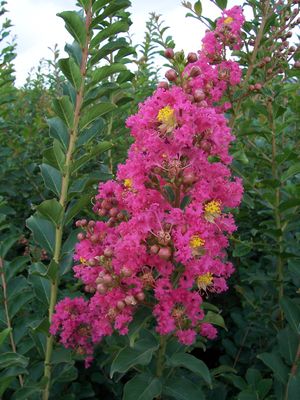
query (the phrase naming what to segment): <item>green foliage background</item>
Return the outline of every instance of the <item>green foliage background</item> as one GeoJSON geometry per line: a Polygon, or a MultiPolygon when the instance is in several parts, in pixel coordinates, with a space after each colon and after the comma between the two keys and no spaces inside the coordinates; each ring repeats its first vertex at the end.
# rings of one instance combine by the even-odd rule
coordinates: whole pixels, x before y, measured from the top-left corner
{"type": "MultiPolygon", "coordinates": [[[[118,163],[124,160],[131,140],[123,122],[155,88],[159,77],[156,55],[175,45],[160,16],[151,14],[145,28],[145,36],[142,45],[134,46],[127,34],[131,23],[128,0],[80,0],[78,12],[64,12],[60,14],[75,42],[65,45],[69,58],[59,59],[57,48],[53,49],[53,59],[46,61],[46,70],[42,64],[21,89],[14,85],[14,60],[16,56],[16,44],[11,35],[11,22],[7,17],[5,0],[0,2],[1,25],[0,30],[0,191],[0,300],[0,397],[4,399],[142,399],[177,399],[298,400],[300,391],[300,255],[299,240],[300,232],[299,85],[299,50],[281,58],[276,35],[296,8],[291,0],[278,5],[273,2],[249,0],[244,4],[252,9],[254,17],[244,25],[245,48],[234,55],[244,69],[244,78],[239,88],[226,94],[234,107],[227,117],[236,137],[232,150],[234,172],[243,178],[245,189],[243,202],[236,215],[239,230],[231,239],[231,257],[237,270],[230,282],[230,290],[222,296],[210,296],[207,306],[213,323],[227,329],[220,328],[219,339],[213,342],[198,341],[195,346],[187,348],[172,340],[164,344],[154,331],[151,316],[146,309],[140,309],[127,337],[113,335],[98,346],[93,366],[86,371],[81,357],[60,346],[48,333],[51,311],[57,299],[67,296],[74,297],[80,289],[72,276],[72,254],[78,231],[73,223],[80,217],[91,215],[91,198],[95,194],[97,183],[113,176],[118,163]],[[159,374],[156,366],[163,358],[165,367],[159,374]],[[250,90],[250,85],[262,84],[261,90],[250,90]],[[250,51],[248,45],[252,40],[255,49],[250,51]],[[67,190],[63,193],[62,182],[66,182],[67,190]],[[265,57],[271,57],[271,63],[264,63],[265,57]]],[[[200,2],[183,4],[188,10],[188,15],[213,28],[215,22],[206,18],[200,2]]],[[[221,10],[227,6],[227,0],[215,0],[221,10]]],[[[295,28],[296,12],[288,28],[295,28]]]]}

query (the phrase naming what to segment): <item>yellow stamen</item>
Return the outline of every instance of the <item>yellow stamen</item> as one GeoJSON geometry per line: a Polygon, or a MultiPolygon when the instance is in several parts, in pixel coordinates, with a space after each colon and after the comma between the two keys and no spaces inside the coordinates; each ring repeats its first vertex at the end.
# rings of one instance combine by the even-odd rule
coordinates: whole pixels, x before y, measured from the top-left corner
{"type": "Polygon", "coordinates": [[[176,123],[175,115],[174,114],[174,110],[168,105],[159,110],[157,117],[157,120],[168,127],[169,128],[174,127],[174,126],[176,123]]]}
{"type": "Polygon", "coordinates": [[[206,290],[206,288],[212,285],[213,283],[213,276],[212,274],[208,272],[208,273],[201,275],[198,276],[196,280],[197,285],[199,289],[206,290]]]}
{"type": "Polygon", "coordinates": [[[124,180],[124,186],[129,189],[132,187],[132,179],[127,178],[127,179],[124,180]]]}
{"type": "Polygon", "coordinates": [[[221,201],[217,200],[213,200],[205,204],[204,209],[205,209],[205,213],[214,215],[216,216],[221,214],[221,201]]]}
{"type": "Polygon", "coordinates": [[[190,239],[190,247],[194,249],[196,248],[203,247],[205,243],[205,240],[201,238],[201,237],[197,235],[193,235],[190,239]]]}
{"type": "Polygon", "coordinates": [[[87,262],[87,260],[85,258],[81,257],[80,258],[80,263],[82,264],[86,264],[87,262]]]}
{"type": "Polygon", "coordinates": [[[233,18],[232,17],[228,17],[224,20],[224,24],[231,24],[233,22],[233,18]]]}

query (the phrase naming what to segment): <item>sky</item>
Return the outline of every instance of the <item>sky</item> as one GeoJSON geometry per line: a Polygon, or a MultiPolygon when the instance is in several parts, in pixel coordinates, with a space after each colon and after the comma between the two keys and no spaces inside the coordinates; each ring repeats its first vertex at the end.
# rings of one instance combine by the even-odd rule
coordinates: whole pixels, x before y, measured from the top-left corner
{"type": "MultiPolygon", "coordinates": [[[[64,27],[64,23],[62,19],[56,16],[56,13],[67,10],[76,9],[76,0],[7,0],[8,17],[12,20],[13,25],[12,32],[16,36],[17,46],[17,57],[15,61],[16,75],[16,83],[19,87],[24,83],[30,70],[38,65],[40,59],[44,58],[48,59],[52,57],[49,47],[53,49],[56,42],[63,58],[63,49],[66,42],[71,42],[70,37],[64,27]]],[[[192,18],[184,18],[187,11],[181,4],[181,0],[132,0],[132,5],[131,10],[133,23],[130,30],[134,44],[141,43],[144,37],[145,25],[151,11],[163,15],[163,19],[170,28],[168,32],[173,36],[176,44],[176,50],[194,51],[199,49],[201,40],[205,29],[200,22],[192,18]]],[[[214,19],[220,15],[220,10],[212,4],[210,0],[202,0],[203,12],[204,15],[214,19]]],[[[228,7],[242,4],[242,0],[228,0],[228,7]]]]}

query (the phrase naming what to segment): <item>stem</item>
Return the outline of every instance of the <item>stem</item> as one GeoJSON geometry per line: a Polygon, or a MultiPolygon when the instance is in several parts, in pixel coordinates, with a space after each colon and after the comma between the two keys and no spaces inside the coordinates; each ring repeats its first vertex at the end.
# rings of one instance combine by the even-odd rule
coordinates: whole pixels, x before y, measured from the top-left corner
{"type": "Polygon", "coordinates": [[[295,358],[293,363],[291,367],[290,373],[286,388],[284,400],[288,400],[289,396],[289,386],[291,379],[291,378],[295,377],[297,372],[298,366],[298,362],[300,358],[300,339],[299,342],[295,358]]]}
{"type": "MultiPolygon", "coordinates": [[[[262,18],[261,24],[258,32],[256,38],[253,51],[251,57],[248,69],[245,78],[244,78],[242,87],[244,90],[249,80],[254,69],[258,51],[260,47],[260,43],[263,37],[263,36],[265,25],[269,16],[270,1],[266,1],[265,3],[266,5],[263,13],[262,18]]],[[[230,127],[233,128],[241,106],[243,97],[241,97],[238,101],[232,117],[229,124],[230,127]]]]}
{"type": "MultiPolygon", "coordinates": [[[[75,110],[74,112],[73,127],[70,131],[70,137],[64,168],[65,173],[63,175],[61,193],[59,202],[63,208],[63,213],[65,212],[67,203],[67,198],[71,175],[72,158],[77,140],[80,115],[80,111],[82,106],[84,96],[85,80],[87,65],[89,43],[90,41],[90,36],[89,32],[92,19],[92,1],[90,0],[89,5],[86,11],[86,40],[84,48],[82,50],[82,59],[80,69],[82,78],[82,82],[76,97],[75,110]]],[[[49,400],[51,377],[51,361],[53,349],[54,337],[50,334],[47,338],[44,366],[44,375],[47,379],[47,383],[43,393],[43,400],[49,400]]],[[[63,225],[56,226],[55,245],[53,257],[53,261],[57,264],[60,262],[63,232],[63,225]]],[[[59,281],[59,276],[57,276],[51,284],[51,289],[49,309],[49,324],[51,324],[55,306],[57,301],[57,297],[59,281]]]]}
{"type": "MultiPolygon", "coordinates": [[[[4,308],[6,319],[7,326],[10,330],[9,335],[10,339],[11,347],[14,353],[17,353],[16,349],[16,345],[14,340],[11,321],[10,319],[8,305],[7,288],[5,276],[4,265],[3,260],[0,256],[0,272],[3,291],[3,298],[4,308]]],[[[24,383],[23,378],[21,374],[18,375],[19,382],[21,387],[23,387],[24,383]]]]}
{"type": "MultiPolygon", "coordinates": [[[[278,244],[279,254],[277,257],[276,267],[277,269],[277,278],[279,286],[278,289],[278,302],[282,298],[284,293],[283,278],[283,269],[284,265],[282,256],[281,255],[283,251],[283,242],[281,214],[280,213],[279,208],[281,197],[280,187],[276,187],[275,191],[275,195],[274,216],[276,227],[280,232],[278,239],[278,244]]],[[[270,128],[271,128],[272,152],[272,175],[274,180],[279,180],[279,175],[278,166],[276,160],[277,151],[276,140],[276,129],[273,116],[273,110],[271,100],[267,101],[267,106],[270,128]]],[[[283,312],[281,309],[280,314],[280,323],[282,326],[284,319],[283,312]]]]}
{"type": "MultiPolygon", "coordinates": [[[[165,358],[165,354],[167,342],[167,336],[163,335],[161,335],[160,338],[160,345],[157,356],[156,372],[156,376],[159,378],[162,377],[164,368],[165,358]]],[[[157,400],[161,399],[161,395],[156,398],[157,400]]]]}

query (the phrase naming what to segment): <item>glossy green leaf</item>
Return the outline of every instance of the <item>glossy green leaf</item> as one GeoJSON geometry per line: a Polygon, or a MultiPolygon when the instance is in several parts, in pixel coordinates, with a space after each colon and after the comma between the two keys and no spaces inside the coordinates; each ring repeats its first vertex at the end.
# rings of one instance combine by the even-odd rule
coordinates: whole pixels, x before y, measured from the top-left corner
{"type": "Polygon", "coordinates": [[[108,103],[100,103],[95,105],[90,108],[85,110],[85,114],[82,117],[80,121],[80,130],[82,130],[88,127],[98,118],[110,112],[116,108],[114,104],[108,103]]]}
{"type": "Polygon", "coordinates": [[[212,312],[213,311],[208,311],[203,320],[202,321],[202,322],[209,323],[219,326],[227,330],[223,317],[220,314],[212,312]]]}
{"type": "Polygon", "coordinates": [[[72,166],[72,173],[74,173],[84,166],[91,160],[95,158],[104,152],[108,150],[113,146],[110,142],[100,142],[92,148],[90,152],[84,155],[75,161],[72,166]]]}
{"type": "Polygon", "coordinates": [[[123,400],[151,400],[157,397],[161,394],[162,388],[162,383],[157,377],[153,377],[147,374],[139,374],[132,379],[126,383],[124,387],[123,400]]]}
{"type": "Polygon", "coordinates": [[[227,0],[216,0],[216,4],[222,9],[225,9],[227,6],[227,0]]]}
{"type": "Polygon", "coordinates": [[[97,47],[104,40],[118,33],[123,32],[127,32],[129,28],[129,26],[128,22],[120,20],[111,24],[110,24],[105,28],[99,31],[91,41],[91,47],[97,47]]]}
{"type": "Polygon", "coordinates": [[[40,394],[42,392],[42,388],[39,386],[25,386],[21,388],[17,390],[16,390],[11,398],[11,400],[26,400],[31,398],[35,398],[36,395],[40,394]],[[33,397],[30,396],[34,396],[34,397],[33,397]]]}
{"type": "Polygon", "coordinates": [[[93,70],[92,78],[92,82],[93,84],[98,83],[107,78],[117,73],[124,71],[128,70],[127,69],[125,65],[120,63],[116,63],[109,66],[105,66],[97,68],[94,72],[93,70]]]}
{"type": "Polygon", "coordinates": [[[197,15],[197,16],[201,16],[202,12],[202,5],[200,0],[199,0],[195,2],[194,6],[194,10],[197,15]]]}
{"type": "Polygon", "coordinates": [[[286,297],[282,297],[280,301],[280,304],[284,312],[285,317],[290,325],[290,326],[296,333],[300,334],[300,308],[297,303],[293,301],[286,297]]]}
{"type": "Polygon", "coordinates": [[[177,400],[206,400],[200,386],[187,379],[183,377],[175,377],[166,381],[163,387],[163,394],[177,400]]]}
{"type": "Polygon", "coordinates": [[[25,368],[27,367],[29,359],[20,354],[13,352],[5,352],[7,353],[2,353],[0,359],[0,369],[9,368],[13,366],[19,366],[25,368]]]}
{"type": "Polygon", "coordinates": [[[3,329],[0,333],[0,348],[2,345],[6,340],[6,339],[9,335],[12,330],[12,328],[7,328],[3,329]]]}
{"type": "Polygon", "coordinates": [[[79,65],[77,63],[73,58],[68,58],[64,59],[60,59],[58,63],[60,68],[65,76],[68,80],[74,87],[77,90],[79,90],[81,85],[82,79],[79,65]]]}
{"type": "Polygon", "coordinates": [[[38,212],[44,217],[50,221],[55,225],[57,226],[61,224],[63,213],[63,208],[59,202],[55,199],[49,199],[51,200],[46,200],[41,203],[37,208],[38,212]]]}
{"type": "Polygon", "coordinates": [[[62,145],[65,150],[67,149],[69,140],[69,136],[68,132],[67,127],[63,121],[59,118],[58,117],[54,117],[52,118],[47,120],[47,123],[49,127],[49,133],[51,137],[58,140],[62,145]]]}
{"type": "Polygon", "coordinates": [[[128,371],[128,370],[136,365],[148,365],[153,357],[153,354],[159,345],[156,341],[144,339],[137,342],[134,348],[128,347],[123,348],[118,352],[111,365],[110,374],[111,378],[113,377],[114,373],[118,372],[123,373],[128,371]]]}
{"type": "Polygon", "coordinates": [[[283,182],[297,174],[300,174],[300,163],[296,163],[292,165],[288,168],[288,170],[284,172],[281,176],[281,181],[283,182]]]}
{"type": "Polygon", "coordinates": [[[53,224],[46,220],[38,217],[35,215],[27,219],[26,224],[28,228],[32,231],[35,242],[48,251],[52,254],[54,249],[55,237],[55,229],[53,224]]]}
{"type": "Polygon", "coordinates": [[[264,362],[273,372],[275,376],[281,383],[285,385],[287,381],[289,371],[278,354],[274,352],[275,353],[263,353],[257,356],[260,360],[264,362]]]}
{"type": "Polygon", "coordinates": [[[82,19],[76,11],[65,11],[58,14],[57,15],[62,18],[65,22],[65,26],[68,31],[77,42],[83,47],[84,47],[86,39],[86,35],[85,24],[84,20],[82,19]]]}
{"type": "Polygon", "coordinates": [[[74,118],[73,106],[68,96],[63,96],[59,98],[54,100],[53,103],[55,113],[57,114],[66,125],[68,127],[71,129],[73,128],[74,118]]]}
{"type": "Polygon", "coordinates": [[[292,365],[296,357],[297,350],[299,341],[298,334],[293,331],[288,325],[285,329],[279,331],[277,335],[278,342],[279,346],[279,350],[282,357],[284,358],[288,365],[292,365]]]}
{"type": "Polygon", "coordinates": [[[62,178],[62,176],[60,172],[55,168],[47,164],[41,164],[40,167],[45,186],[59,197],[61,192],[62,178]]]}
{"type": "Polygon", "coordinates": [[[209,370],[205,363],[192,355],[187,353],[176,353],[168,359],[167,365],[171,367],[183,367],[195,373],[202,377],[205,381],[207,383],[211,386],[211,378],[209,370]]]}

